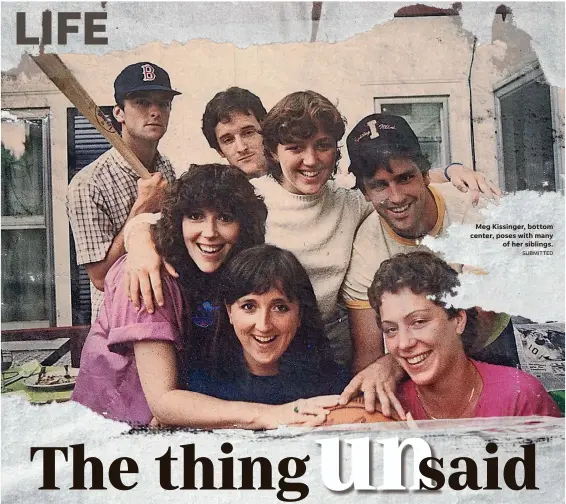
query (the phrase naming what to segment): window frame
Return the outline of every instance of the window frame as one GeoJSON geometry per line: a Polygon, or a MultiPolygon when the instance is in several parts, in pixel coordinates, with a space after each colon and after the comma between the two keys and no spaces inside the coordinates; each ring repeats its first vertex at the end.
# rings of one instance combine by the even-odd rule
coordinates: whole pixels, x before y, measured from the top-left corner
{"type": "Polygon", "coordinates": [[[442,144],[440,151],[441,153],[440,165],[431,168],[446,167],[451,161],[450,132],[449,121],[449,95],[424,95],[422,96],[402,96],[374,97],[374,112],[381,113],[382,109],[382,105],[395,104],[420,104],[439,103],[443,106],[440,115],[440,128],[442,144]]]}
{"type": "MultiPolygon", "coordinates": [[[[501,100],[524,86],[537,81],[542,81],[549,86],[551,111],[552,128],[557,135],[561,130],[563,133],[563,123],[559,111],[559,92],[554,86],[550,86],[546,80],[540,64],[536,62],[525,66],[518,71],[497,82],[493,87],[496,121],[497,119],[497,128],[496,132],[499,187],[505,187],[506,181],[502,129],[502,123],[501,100]]],[[[564,194],[565,189],[563,177],[564,171],[564,149],[559,146],[557,141],[553,140],[553,150],[555,187],[556,191],[564,194]]]]}
{"type": "Polygon", "coordinates": [[[43,170],[42,179],[43,201],[43,216],[1,216],[0,225],[1,231],[9,231],[33,229],[45,229],[46,241],[46,267],[45,276],[47,280],[46,295],[46,301],[48,318],[41,320],[2,322],[2,329],[16,329],[37,328],[54,326],[56,322],[55,289],[55,274],[52,201],[51,168],[50,112],[48,108],[32,108],[7,108],[3,110],[23,121],[30,120],[41,121],[42,133],[42,150],[43,170]]]}

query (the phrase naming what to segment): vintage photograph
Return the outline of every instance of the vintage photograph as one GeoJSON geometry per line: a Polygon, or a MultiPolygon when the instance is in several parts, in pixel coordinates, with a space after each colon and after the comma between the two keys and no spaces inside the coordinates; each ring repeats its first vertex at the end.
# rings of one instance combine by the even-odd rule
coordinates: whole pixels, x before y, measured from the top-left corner
{"type": "MultiPolygon", "coordinates": [[[[182,432],[202,442],[209,458],[227,438],[261,450],[264,457],[283,458],[286,444],[313,457],[306,495],[298,488],[301,500],[319,502],[328,491],[314,472],[321,466],[317,432],[422,435],[435,450],[457,455],[460,443],[480,462],[486,453],[481,431],[500,426],[501,452],[512,458],[535,430],[541,440],[537,486],[563,496],[563,474],[547,469],[564,450],[564,220],[554,210],[564,206],[564,65],[564,22],[563,3],[497,4],[493,3],[203,2],[36,4],[4,2],[2,16],[2,277],[2,437],[28,428],[33,406],[46,413],[41,429],[21,433],[27,444],[3,447],[2,454],[19,462],[2,495],[13,503],[41,488],[39,454],[26,473],[30,446],[61,441],[59,434],[49,439],[50,421],[63,415],[85,422],[72,441],[96,445],[105,425],[135,461],[147,450],[155,461],[182,432]],[[450,299],[476,279],[493,284],[465,306],[450,299]],[[550,286],[545,296],[533,296],[530,313],[518,313],[513,297],[529,298],[528,282],[550,286]],[[488,243],[499,247],[487,266],[463,255],[488,243]],[[504,202],[522,194],[537,207],[511,207],[504,202]],[[422,243],[432,238],[448,243],[450,255],[422,243]],[[22,490],[22,480],[33,474],[34,482],[22,490]],[[448,229],[467,229],[464,240],[448,229]],[[559,36],[552,55],[547,41],[559,36]]],[[[149,479],[130,491],[160,499],[159,484],[149,479]]],[[[487,501],[500,499],[487,479],[487,501]]],[[[446,490],[429,501],[452,502],[446,490]]],[[[357,494],[343,494],[337,500],[353,501],[357,494]]]]}

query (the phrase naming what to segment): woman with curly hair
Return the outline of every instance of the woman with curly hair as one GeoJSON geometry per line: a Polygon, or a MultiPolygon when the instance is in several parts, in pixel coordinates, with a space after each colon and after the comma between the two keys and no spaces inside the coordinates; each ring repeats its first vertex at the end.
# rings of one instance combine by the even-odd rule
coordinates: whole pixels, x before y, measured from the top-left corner
{"type": "Polygon", "coordinates": [[[229,402],[178,388],[178,370],[203,366],[206,360],[206,350],[213,335],[214,304],[220,270],[240,251],[263,243],[267,211],[262,199],[255,195],[253,187],[242,172],[230,165],[194,165],[170,187],[163,202],[162,219],[152,226],[152,236],[161,255],[177,270],[178,278],[163,276],[163,287],[166,303],[151,314],[143,305],[138,311],[129,300],[124,279],[124,256],[106,274],[104,303],[98,318],[92,326],[82,352],[80,369],[72,399],[107,417],[137,425],[148,425],[152,419],[161,424],[210,428],[225,427],[271,428],[281,423],[313,424],[324,420],[325,410],[319,406],[329,403],[328,399],[306,401],[300,414],[294,411],[294,404],[275,406],[229,402]]]}
{"type": "Polygon", "coordinates": [[[292,253],[271,245],[261,245],[242,252],[227,264],[222,273],[219,288],[219,299],[225,309],[221,310],[211,351],[211,366],[193,371],[188,378],[188,387],[192,390],[224,399],[273,404],[281,404],[301,398],[340,393],[349,381],[349,375],[345,369],[326,359],[327,342],[313,289],[306,271],[292,253]]]}
{"type": "MultiPolygon", "coordinates": [[[[266,230],[266,242],[287,249],[294,253],[306,270],[312,283],[334,360],[341,365],[348,365],[351,358],[351,343],[344,313],[340,316],[338,309],[338,294],[348,266],[355,232],[361,223],[373,210],[372,205],[366,202],[361,192],[340,187],[331,180],[337,169],[340,156],[338,144],[345,132],[345,120],[335,106],[325,97],[313,91],[299,91],[287,95],[270,110],[261,125],[266,156],[268,160],[268,175],[250,181],[263,197],[269,212],[266,230]]],[[[148,233],[138,224],[153,221],[151,214],[142,214],[131,221],[125,231],[126,247],[133,248],[133,234],[137,244],[143,244],[143,255],[132,256],[131,272],[134,277],[140,276],[144,301],[149,304],[152,295],[147,275],[139,273],[154,270],[152,266],[158,262],[150,255],[151,247],[148,241],[148,233]]],[[[139,297],[137,277],[131,290],[134,301],[139,297]]]]}
{"type": "Polygon", "coordinates": [[[383,333],[387,349],[408,375],[410,379],[400,385],[397,394],[402,407],[418,420],[432,419],[537,415],[561,417],[557,406],[536,378],[518,369],[476,361],[469,358],[465,353],[475,340],[475,308],[467,311],[452,307],[448,298],[455,295],[455,288],[460,285],[457,272],[432,253],[422,251],[405,254],[398,254],[382,263],[368,292],[370,302],[377,314],[377,322],[383,333]]]}
{"type": "MultiPolygon", "coordinates": [[[[262,132],[268,175],[250,180],[263,197],[269,212],[266,230],[266,242],[287,249],[294,253],[306,270],[312,283],[333,356],[334,361],[342,365],[349,365],[352,360],[352,342],[344,310],[339,310],[338,295],[350,261],[355,233],[362,222],[374,209],[361,192],[338,186],[332,179],[337,170],[340,157],[339,142],[345,133],[346,123],[338,108],[328,99],[313,90],[293,92],[284,97],[269,111],[262,124],[262,132]]],[[[135,227],[136,243],[143,244],[143,256],[132,257],[130,268],[133,278],[132,297],[135,303],[139,297],[138,278],[143,285],[142,292],[145,303],[152,303],[152,288],[157,282],[150,282],[147,276],[158,277],[155,265],[160,263],[151,252],[148,233],[138,224],[151,221],[153,217],[143,214],[137,216],[126,226],[125,235],[126,248],[135,227]]],[[[352,367],[355,371],[361,370],[359,358],[354,360],[352,367]]],[[[357,354],[367,353],[367,348],[362,348],[357,354]]],[[[156,288],[156,299],[162,300],[156,288]]],[[[381,355],[375,354],[370,361],[381,355]]]]}

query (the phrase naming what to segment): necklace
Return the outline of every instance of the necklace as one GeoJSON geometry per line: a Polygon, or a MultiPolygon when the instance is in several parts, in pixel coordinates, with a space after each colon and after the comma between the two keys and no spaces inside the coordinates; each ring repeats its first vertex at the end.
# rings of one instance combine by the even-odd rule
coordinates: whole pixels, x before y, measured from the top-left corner
{"type": "MultiPolygon", "coordinates": [[[[470,393],[469,397],[464,406],[457,415],[452,416],[449,418],[460,418],[464,413],[467,409],[474,395],[476,388],[477,382],[478,372],[474,365],[472,364],[474,372],[474,377],[473,386],[470,393]]],[[[427,407],[426,407],[418,387],[415,387],[416,392],[419,400],[424,411],[428,418],[435,420],[438,420],[439,418],[432,415],[427,407]]]]}

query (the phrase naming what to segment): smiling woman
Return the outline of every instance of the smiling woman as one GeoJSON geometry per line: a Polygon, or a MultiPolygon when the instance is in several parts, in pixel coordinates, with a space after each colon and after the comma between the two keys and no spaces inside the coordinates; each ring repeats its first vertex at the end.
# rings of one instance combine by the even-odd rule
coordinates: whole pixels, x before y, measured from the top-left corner
{"type": "Polygon", "coordinates": [[[270,288],[267,292],[260,294],[251,293],[242,297],[232,304],[226,306],[230,322],[242,347],[246,364],[251,373],[260,376],[276,375],[279,371],[279,360],[292,341],[300,324],[300,311],[298,302],[290,300],[282,291],[280,286],[276,285],[270,288]]]}
{"type": "Polygon", "coordinates": [[[476,309],[467,312],[450,306],[449,296],[453,296],[459,284],[458,274],[443,260],[428,252],[415,252],[407,254],[398,254],[382,263],[368,292],[369,299],[377,315],[377,321],[383,333],[388,351],[411,378],[399,387],[399,399],[405,411],[410,411],[415,419],[426,419],[538,415],[545,416],[561,416],[557,406],[536,378],[515,368],[488,364],[467,358],[465,347],[475,339],[474,317],[476,309]]]}
{"type": "MultiPolygon", "coordinates": [[[[224,281],[219,278],[223,269],[243,251],[264,242],[266,207],[243,172],[231,166],[213,165],[194,165],[169,187],[162,209],[162,218],[151,230],[158,252],[178,271],[178,279],[167,275],[163,280],[165,304],[154,311],[142,306],[139,310],[129,301],[124,280],[124,259],[119,259],[106,275],[104,304],[98,318],[91,327],[82,352],[80,369],[72,399],[107,417],[137,425],[147,425],[153,420],[159,424],[211,428],[232,427],[257,428],[273,428],[282,423],[287,424],[317,425],[324,421],[327,413],[322,407],[337,404],[337,397],[302,400],[299,412],[297,403],[272,405],[236,402],[236,396],[229,402],[181,388],[179,376],[195,369],[208,368],[208,350],[214,335],[213,321],[220,308],[216,303],[218,289],[224,281]]],[[[258,338],[260,348],[270,348],[284,341],[284,324],[272,323],[269,329],[258,338]]],[[[283,299],[270,302],[270,313],[283,314],[283,299]]],[[[291,306],[295,298],[282,285],[281,293],[290,296],[287,306],[291,306]]],[[[253,335],[259,335],[262,330],[261,322],[257,322],[253,335]]],[[[262,365],[267,359],[262,355],[256,359],[262,365]]],[[[289,400],[295,400],[305,395],[300,393],[289,400]]]]}
{"type": "Polygon", "coordinates": [[[305,270],[291,252],[269,245],[262,245],[241,252],[224,268],[220,283],[220,298],[225,306],[221,311],[211,352],[212,364],[211,369],[202,369],[189,373],[187,387],[191,390],[229,400],[279,404],[303,398],[340,393],[348,381],[347,371],[325,358],[328,347],[312,286],[305,270]]]}
{"type": "Polygon", "coordinates": [[[273,162],[268,167],[268,173],[274,178],[290,193],[301,195],[313,195],[319,193],[337,170],[340,153],[336,145],[345,133],[345,121],[338,110],[327,98],[313,91],[290,93],[271,109],[264,120],[262,130],[266,154],[273,162]]]}
{"type": "Polygon", "coordinates": [[[359,225],[373,210],[361,193],[340,187],[331,179],[337,168],[340,155],[338,144],[345,132],[345,121],[336,106],[327,98],[316,92],[308,90],[291,93],[278,102],[269,112],[263,121],[262,130],[266,157],[270,160],[267,167],[269,175],[252,181],[264,198],[269,210],[267,226],[266,242],[282,247],[294,253],[306,270],[312,283],[329,341],[332,348],[334,362],[348,366],[351,359],[351,341],[345,317],[341,317],[338,308],[338,293],[349,263],[355,233],[359,225]]]}
{"type": "Polygon", "coordinates": [[[201,271],[208,273],[216,271],[229,255],[237,241],[240,231],[240,224],[231,213],[199,208],[183,218],[182,230],[185,243],[190,256],[201,271]]]}

